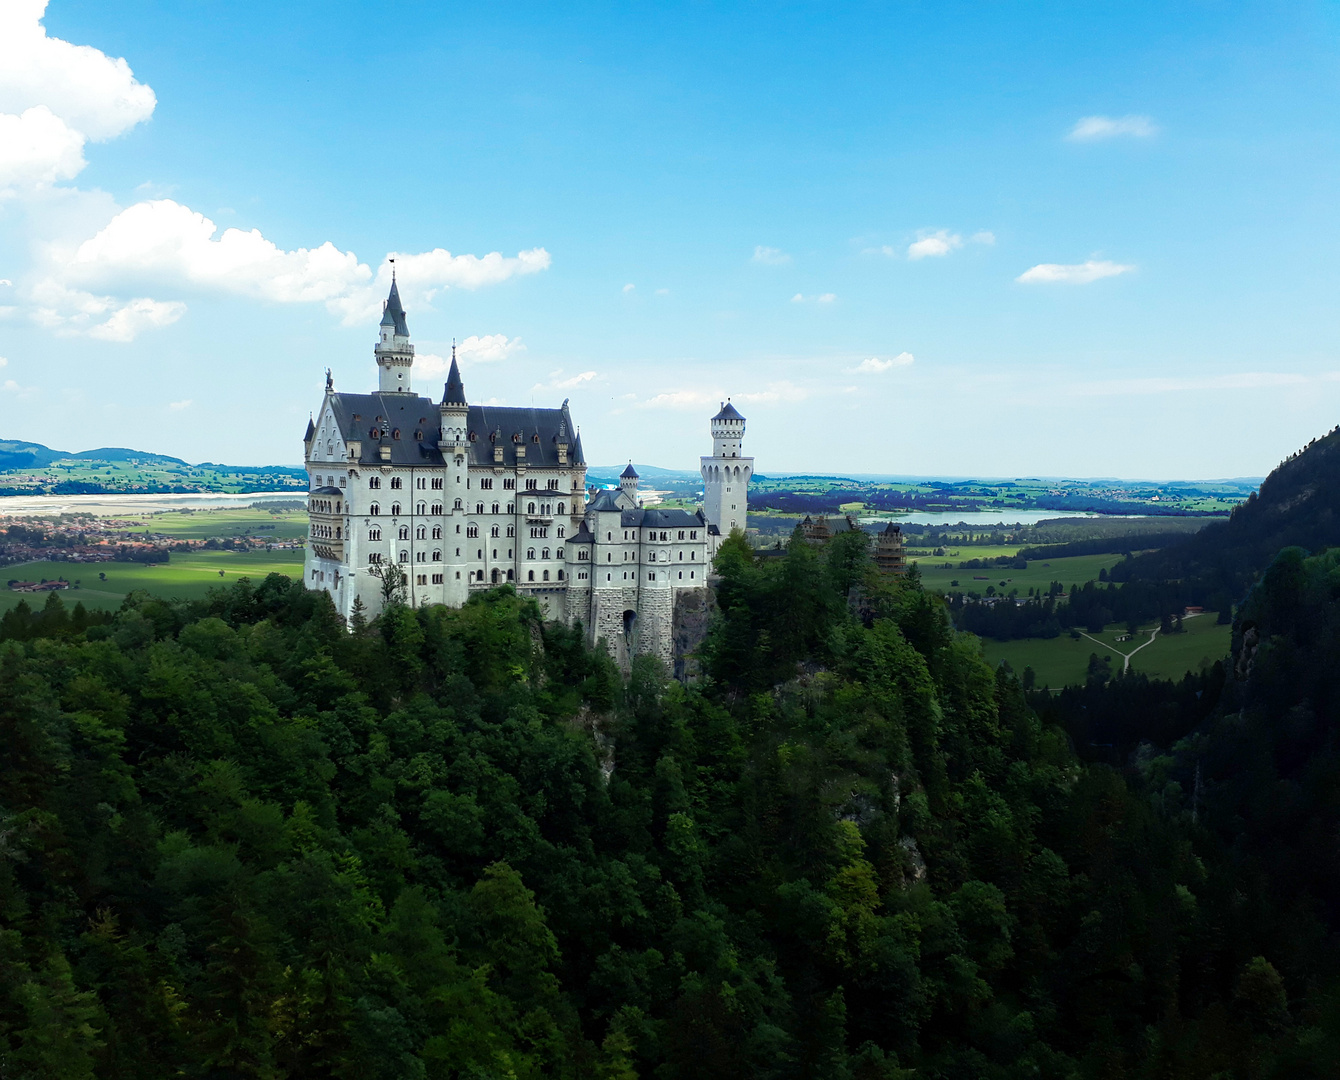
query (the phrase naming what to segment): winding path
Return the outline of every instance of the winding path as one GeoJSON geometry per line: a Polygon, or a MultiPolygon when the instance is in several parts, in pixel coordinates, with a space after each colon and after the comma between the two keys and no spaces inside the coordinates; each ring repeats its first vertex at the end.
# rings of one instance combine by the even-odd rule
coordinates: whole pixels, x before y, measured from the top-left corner
{"type": "Polygon", "coordinates": [[[1111,648],[1124,657],[1123,673],[1128,672],[1131,659],[1137,652],[1153,643],[1160,630],[1156,628],[1149,632],[1149,639],[1128,653],[1123,653],[1107,643],[1085,632],[1080,631],[1082,636],[1101,645],[1105,648],[1111,648]]]}

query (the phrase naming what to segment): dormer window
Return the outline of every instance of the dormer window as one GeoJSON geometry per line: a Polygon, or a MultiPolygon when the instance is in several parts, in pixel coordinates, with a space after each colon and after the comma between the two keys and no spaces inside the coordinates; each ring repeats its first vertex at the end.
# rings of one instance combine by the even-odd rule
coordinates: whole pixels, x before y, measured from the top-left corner
{"type": "Polygon", "coordinates": [[[468,440],[473,443],[473,442],[477,441],[477,436],[476,431],[470,430],[468,434],[468,440]]]}
{"type": "Polygon", "coordinates": [[[392,439],[399,441],[401,436],[400,429],[397,428],[392,431],[392,439]]]}
{"type": "Polygon", "coordinates": [[[423,441],[424,435],[423,431],[421,430],[416,430],[414,436],[417,441],[423,441]]]}

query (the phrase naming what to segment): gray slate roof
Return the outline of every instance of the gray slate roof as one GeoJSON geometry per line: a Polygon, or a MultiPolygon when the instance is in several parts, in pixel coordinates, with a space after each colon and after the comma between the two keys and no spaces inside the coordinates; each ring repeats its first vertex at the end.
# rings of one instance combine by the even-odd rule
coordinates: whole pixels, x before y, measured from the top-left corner
{"type": "Polygon", "coordinates": [[[731,420],[739,420],[743,421],[745,419],[728,400],[720,411],[713,418],[713,420],[720,420],[724,419],[731,420]]]}
{"type": "Polygon", "coordinates": [[[396,334],[409,337],[406,320],[406,314],[402,305],[396,281],[393,274],[393,280],[380,325],[392,325],[396,334]]]}
{"type": "MultiPolygon", "coordinates": [[[[378,450],[379,442],[391,447],[390,465],[402,466],[443,465],[442,456],[436,445],[440,435],[439,405],[417,394],[385,393],[364,394],[332,393],[331,405],[344,440],[362,442],[361,462],[368,465],[383,465],[378,450]]],[[[574,437],[571,419],[566,407],[556,409],[518,408],[470,405],[467,416],[467,429],[473,436],[467,457],[471,465],[492,466],[494,462],[492,435],[503,448],[503,465],[508,468],[516,466],[518,445],[524,445],[526,465],[539,468],[558,468],[558,443],[561,432],[569,441],[568,467],[585,467],[580,440],[574,437]]]]}
{"type": "Polygon", "coordinates": [[[677,508],[651,508],[624,511],[621,520],[621,527],[669,528],[703,528],[706,523],[701,511],[693,513],[677,508]]]}
{"type": "Polygon", "coordinates": [[[639,475],[634,468],[631,462],[630,462],[620,475],[621,480],[629,478],[635,479],[639,478],[639,475]]]}
{"type": "Polygon", "coordinates": [[[590,511],[613,512],[622,512],[621,507],[617,504],[618,492],[604,489],[597,493],[595,497],[588,502],[586,509],[590,511]]]}

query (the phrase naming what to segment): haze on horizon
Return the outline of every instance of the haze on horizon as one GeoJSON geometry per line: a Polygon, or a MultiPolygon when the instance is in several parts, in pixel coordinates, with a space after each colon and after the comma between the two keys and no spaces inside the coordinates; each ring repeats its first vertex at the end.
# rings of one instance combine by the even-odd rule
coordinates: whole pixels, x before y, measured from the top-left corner
{"type": "Polygon", "coordinates": [[[470,400],[572,407],[590,463],[634,460],[691,470],[707,444],[707,419],[728,394],[749,419],[748,446],[763,473],[1202,478],[1257,476],[1336,423],[1340,394],[1337,348],[1337,9],[1321,4],[1124,4],[1080,12],[1067,5],[790,5],[784,8],[406,4],[168,5],[145,1],[7,0],[0,16],[0,435],[75,450],[110,445],[235,464],[295,462],[328,366],[344,391],[375,386],[372,344],[393,253],[418,355],[416,389],[438,398],[453,338],[458,341],[470,400]]]}

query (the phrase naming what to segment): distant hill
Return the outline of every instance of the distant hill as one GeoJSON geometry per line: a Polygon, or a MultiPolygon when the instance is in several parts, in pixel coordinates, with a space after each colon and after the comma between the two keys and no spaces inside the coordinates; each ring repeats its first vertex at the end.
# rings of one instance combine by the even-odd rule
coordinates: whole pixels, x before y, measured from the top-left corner
{"type": "Polygon", "coordinates": [[[1219,592],[1237,602],[1283,547],[1298,546],[1313,552],[1340,544],[1340,426],[1282,462],[1260,485],[1259,491],[1235,508],[1227,520],[1213,523],[1181,542],[1136,558],[1120,571],[1123,578],[1152,580],[1177,578],[1197,582],[1202,592],[1219,592]]]}
{"type": "MultiPolygon", "coordinates": [[[[695,471],[669,469],[643,464],[634,464],[634,468],[638,473],[640,478],[646,480],[654,479],[673,480],[700,479],[700,474],[695,471]]],[[[606,466],[587,466],[587,476],[598,479],[617,479],[627,466],[626,464],[606,466]]]]}
{"type": "Polygon", "coordinates": [[[68,459],[121,462],[135,461],[147,464],[166,464],[190,467],[188,462],[178,458],[125,448],[105,447],[61,456],[68,459]]]}
{"type": "Polygon", "coordinates": [[[232,466],[206,462],[195,465],[176,457],[123,447],[103,447],[74,453],[20,440],[0,440],[0,497],[50,494],[165,493],[299,490],[306,485],[305,469],[287,466],[232,466]]]}

